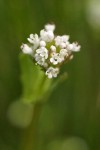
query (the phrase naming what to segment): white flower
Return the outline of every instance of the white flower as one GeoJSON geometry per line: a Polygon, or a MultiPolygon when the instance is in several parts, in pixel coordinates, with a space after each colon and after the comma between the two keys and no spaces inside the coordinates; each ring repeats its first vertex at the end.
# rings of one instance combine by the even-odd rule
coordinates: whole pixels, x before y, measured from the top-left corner
{"type": "Polygon", "coordinates": [[[45,62],[45,58],[40,56],[37,52],[35,55],[35,57],[36,63],[42,66],[44,66],[45,62]]]}
{"type": "Polygon", "coordinates": [[[76,52],[80,51],[81,46],[79,45],[77,44],[79,43],[74,43],[70,44],[67,46],[68,50],[76,52]]]}
{"type": "Polygon", "coordinates": [[[60,55],[66,57],[64,56],[68,56],[68,50],[66,49],[61,49],[60,51],[60,55]]]}
{"type": "Polygon", "coordinates": [[[61,47],[59,48],[66,48],[66,43],[62,42],[59,46],[61,47]]]}
{"type": "Polygon", "coordinates": [[[58,36],[55,38],[55,42],[56,46],[59,46],[62,42],[61,38],[62,37],[58,36]]]}
{"type": "Polygon", "coordinates": [[[45,58],[46,60],[48,57],[48,51],[45,47],[41,47],[41,48],[36,50],[36,53],[40,55],[40,56],[45,58]]]}
{"type": "Polygon", "coordinates": [[[60,36],[62,37],[62,40],[65,44],[69,39],[69,35],[62,35],[64,36],[60,36]]]}
{"type": "Polygon", "coordinates": [[[33,48],[36,49],[39,45],[40,40],[37,34],[30,34],[30,37],[26,39],[32,44],[33,44],[33,48]]]}
{"type": "Polygon", "coordinates": [[[47,67],[48,66],[46,62],[45,61],[48,57],[48,51],[45,47],[41,47],[41,48],[36,50],[36,52],[34,56],[35,60],[37,63],[38,64],[42,66],[47,67]]]}
{"type": "Polygon", "coordinates": [[[60,52],[60,56],[61,62],[65,60],[69,55],[68,50],[66,49],[61,49],[60,52]]]}
{"type": "Polygon", "coordinates": [[[57,76],[59,72],[59,68],[57,68],[49,67],[46,72],[46,74],[48,77],[49,78],[57,77],[57,76]]]}
{"type": "Polygon", "coordinates": [[[53,24],[49,24],[45,25],[45,30],[48,31],[54,31],[55,29],[55,25],[53,24]]]}
{"type": "Polygon", "coordinates": [[[60,57],[59,53],[52,53],[52,57],[50,58],[50,62],[54,64],[55,65],[56,65],[61,62],[62,62],[62,58],[60,57]]]}
{"type": "Polygon", "coordinates": [[[32,54],[32,52],[33,52],[31,47],[30,47],[26,44],[22,44],[21,48],[23,53],[28,54],[32,54]]]}
{"type": "Polygon", "coordinates": [[[53,45],[52,44],[50,48],[52,52],[56,52],[56,47],[53,45]]]}
{"type": "Polygon", "coordinates": [[[54,38],[54,34],[50,29],[49,31],[41,30],[40,32],[40,36],[43,41],[47,42],[51,42],[54,38]]]}
{"type": "Polygon", "coordinates": [[[40,41],[40,47],[45,47],[46,46],[46,42],[44,41],[40,41]]]}
{"type": "Polygon", "coordinates": [[[55,45],[60,47],[61,48],[66,48],[66,47],[69,43],[68,39],[69,41],[69,36],[65,35],[63,36],[57,36],[55,39],[55,45]]]}

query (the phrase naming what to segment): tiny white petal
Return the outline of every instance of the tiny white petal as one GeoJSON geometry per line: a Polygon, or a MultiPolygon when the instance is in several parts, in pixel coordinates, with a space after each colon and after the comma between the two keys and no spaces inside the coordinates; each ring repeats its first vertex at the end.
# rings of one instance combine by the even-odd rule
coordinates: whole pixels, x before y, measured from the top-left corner
{"type": "Polygon", "coordinates": [[[52,52],[56,52],[56,47],[52,45],[50,48],[52,52]]]}
{"type": "Polygon", "coordinates": [[[65,48],[66,46],[66,45],[63,41],[60,45],[60,48],[65,48]]]}
{"type": "Polygon", "coordinates": [[[32,34],[30,34],[30,38],[33,39],[34,37],[34,35],[32,34]]]}
{"type": "Polygon", "coordinates": [[[45,47],[46,46],[46,42],[44,41],[40,41],[40,45],[41,47],[45,47]]]}
{"type": "Polygon", "coordinates": [[[45,30],[47,31],[51,30],[49,31],[54,31],[55,29],[55,25],[53,24],[49,24],[45,25],[45,30]]]}
{"type": "Polygon", "coordinates": [[[54,36],[54,33],[52,31],[48,31],[47,34],[48,37],[50,41],[53,40],[54,36]]]}
{"type": "Polygon", "coordinates": [[[68,50],[72,50],[74,48],[73,45],[74,44],[70,44],[67,46],[68,50]]]}
{"type": "Polygon", "coordinates": [[[30,34],[30,37],[26,39],[32,44],[33,44],[33,48],[36,49],[39,45],[40,40],[37,34],[30,34]]]}
{"type": "Polygon", "coordinates": [[[81,46],[76,43],[71,43],[73,44],[70,44],[67,46],[68,50],[76,52],[80,51],[81,46]]]}
{"type": "Polygon", "coordinates": [[[22,44],[21,48],[23,53],[28,54],[32,54],[32,48],[31,48],[26,44],[22,44]]]}
{"type": "Polygon", "coordinates": [[[55,38],[55,42],[56,46],[59,46],[61,43],[61,38],[62,37],[58,36],[55,38]]]}
{"type": "Polygon", "coordinates": [[[33,44],[33,40],[31,38],[27,38],[28,41],[33,44]]]}
{"type": "Polygon", "coordinates": [[[69,39],[69,35],[63,35],[62,37],[62,41],[66,43],[69,39]]]}

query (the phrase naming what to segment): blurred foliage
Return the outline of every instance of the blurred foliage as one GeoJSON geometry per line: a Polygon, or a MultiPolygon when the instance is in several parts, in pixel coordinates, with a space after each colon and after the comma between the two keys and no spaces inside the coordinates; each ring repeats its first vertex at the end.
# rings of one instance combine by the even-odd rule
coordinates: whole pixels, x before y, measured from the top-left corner
{"type": "Polygon", "coordinates": [[[71,36],[71,40],[78,40],[82,47],[80,53],[75,55],[73,61],[63,67],[62,72],[67,71],[69,76],[67,81],[60,84],[51,96],[48,102],[44,106],[41,115],[39,125],[39,149],[44,149],[44,146],[52,140],[61,137],[78,136],[84,138],[90,147],[90,149],[96,150],[100,150],[100,83],[100,29],[94,30],[90,25],[87,20],[86,14],[87,0],[82,1],[80,0],[50,0],[52,1],[44,0],[0,0],[0,66],[0,150],[18,150],[22,129],[17,128],[10,124],[7,118],[7,113],[8,107],[12,102],[19,98],[22,92],[22,88],[20,80],[20,69],[19,60],[20,46],[22,42],[28,37],[30,33],[38,33],[45,23],[53,22],[57,25],[56,33],[63,34],[68,34],[71,36]]]}

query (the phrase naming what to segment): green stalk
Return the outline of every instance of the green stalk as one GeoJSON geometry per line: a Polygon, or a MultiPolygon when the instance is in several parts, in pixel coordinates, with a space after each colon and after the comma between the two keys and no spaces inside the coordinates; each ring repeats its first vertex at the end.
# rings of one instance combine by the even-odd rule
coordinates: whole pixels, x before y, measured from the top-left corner
{"type": "Polygon", "coordinates": [[[42,104],[38,103],[36,103],[34,109],[32,122],[31,122],[30,126],[22,131],[21,139],[20,150],[36,150],[37,149],[38,135],[38,123],[41,110],[42,106],[42,104]]]}

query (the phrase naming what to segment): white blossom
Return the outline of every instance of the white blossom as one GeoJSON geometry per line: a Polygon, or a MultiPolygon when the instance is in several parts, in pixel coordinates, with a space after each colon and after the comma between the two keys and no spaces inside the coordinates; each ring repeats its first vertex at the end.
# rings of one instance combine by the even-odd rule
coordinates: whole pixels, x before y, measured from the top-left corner
{"type": "Polygon", "coordinates": [[[22,44],[21,47],[23,53],[28,54],[32,54],[32,48],[30,47],[26,44],[22,44]]]}
{"type": "Polygon", "coordinates": [[[44,66],[45,62],[45,58],[40,56],[37,52],[35,55],[35,57],[36,63],[42,66],[44,66]]]}
{"type": "Polygon", "coordinates": [[[65,35],[63,36],[57,36],[55,39],[55,45],[60,47],[61,48],[66,48],[66,47],[69,43],[68,39],[69,41],[69,36],[65,35]]]}
{"type": "Polygon", "coordinates": [[[30,34],[30,37],[26,39],[32,44],[33,44],[33,47],[34,49],[38,47],[39,45],[40,40],[37,34],[30,34]]]}
{"type": "Polygon", "coordinates": [[[66,43],[62,42],[59,46],[61,47],[59,48],[66,48],[66,43]]]}
{"type": "Polygon", "coordinates": [[[55,39],[55,45],[58,46],[62,43],[61,37],[59,36],[58,35],[55,39]]]}
{"type": "Polygon", "coordinates": [[[49,24],[45,25],[45,30],[48,31],[54,31],[55,29],[55,25],[53,24],[49,24]]]}
{"type": "Polygon", "coordinates": [[[80,47],[81,49],[80,45],[77,44],[79,43],[73,43],[71,44],[70,44],[67,46],[68,50],[76,52],[80,51],[80,47]]]}
{"type": "Polygon", "coordinates": [[[36,53],[40,55],[40,56],[45,58],[46,60],[48,57],[48,51],[45,47],[41,47],[41,48],[36,50],[36,53]]]}
{"type": "Polygon", "coordinates": [[[50,62],[54,64],[55,65],[56,65],[61,62],[62,62],[62,58],[60,57],[59,53],[52,53],[52,57],[50,58],[50,62]]]}
{"type": "Polygon", "coordinates": [[[60,55],[65,56],[63,57],[68,56],[68,50],[66,49],[61,49],[60,51],[60,55]]]}
{"type": "Polygon", "coordinates": [[[57,77],[57,76],[59,72],[59,68],[57,68],[49,67],[46,72],[46,74],[48,77],[49,78],[57,77]]]}
{"type": "Polygon", "coordinates": [[[51,42],[54,38],[54,34],[50,29],[49,31],[41,30],[40,33],[41,39],[46,42],[51,42]]]}
{"type": "Polygon", "coordinates": [[[53,45],[52,44],[50,48],[52,52],[56,52],[56,47],[53,45]]]}
{"type": "Polygon", "coordinates": [[[40,47],[45,47],[46,46],[46,42],[44,41],[40,41],[40,47]]]}
{"type": "Polygon", "coordinates": [[[64,36],[60,36],[62,37],[62,40],[65,44],[69,39],[69,35],[62,35],[64,36]]]}

